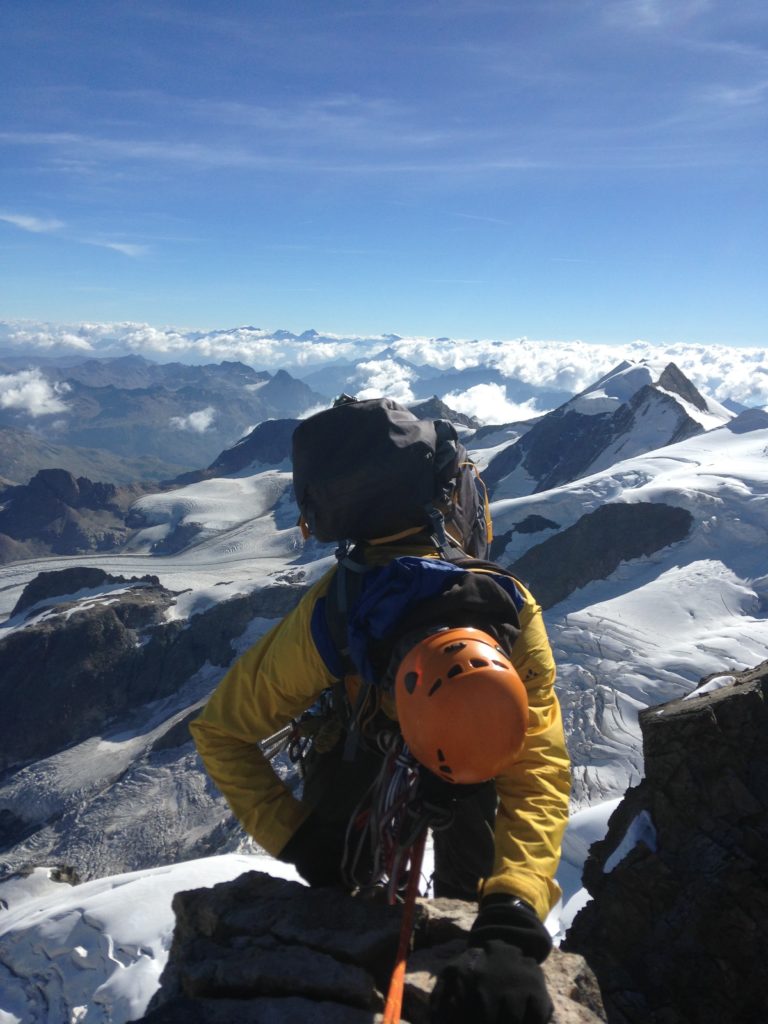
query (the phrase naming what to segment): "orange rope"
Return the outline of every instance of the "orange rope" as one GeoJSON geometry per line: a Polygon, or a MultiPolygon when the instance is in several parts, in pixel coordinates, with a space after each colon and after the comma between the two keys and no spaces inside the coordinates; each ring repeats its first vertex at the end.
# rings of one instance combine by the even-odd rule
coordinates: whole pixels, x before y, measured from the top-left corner
{"type": "Polygon", "coordinates": [[[415,902],[417,896],[427,832],[426,828],[413,846],[412,860],[401,926],[397,955],[389,986],[382,1024],[400,1024],[407,956],[409,951],[414,922],[415,902]]]}

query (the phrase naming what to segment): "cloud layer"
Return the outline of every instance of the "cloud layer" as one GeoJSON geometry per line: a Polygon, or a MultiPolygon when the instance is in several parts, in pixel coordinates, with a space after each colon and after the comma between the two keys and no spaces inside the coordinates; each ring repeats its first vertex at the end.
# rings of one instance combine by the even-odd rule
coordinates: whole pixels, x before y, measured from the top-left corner
{"type": "MultiPolygon", "coordinates": [[[[648,361],[656,368],[673,361],[700,389],[721,402],[730,399],[747,406],[768,407],[768,354],[767,349],[705,345],[655,345],[639,340],[630,344],[610,346],[573,341],[519,339],[503,340],[475,340],[390,336],[340,336],[309,331],[302,335],[247,326],[226,330],[203,331],[138,323],[103,323],[59,324],[0,322],[0,350],[14,355],[60,357],[78,354],[94,357],[112,357],[133,354],[162,362],[202,363],[238,360],[260,369],[274,371],[282,367],[299,377],[334,361],[355,366],[353,379],[358,395],[386,393],[405,402],[412,398],[411,385],[418,372],[409,368],[425,364],[444,371],[484,366],[538,388],[554,388],[574,393],[584,389],[623,360],[648,361]]],[[[469,412],[492,404],[497,413],[505,408],[519,412],[502,387],[488,391],[471,390],[453,398],[469,412]]],[[[45,385],[38,377],[38,392],[45,385]]],[[[51,392],[48,401],[59,400],[51,392]]]]}

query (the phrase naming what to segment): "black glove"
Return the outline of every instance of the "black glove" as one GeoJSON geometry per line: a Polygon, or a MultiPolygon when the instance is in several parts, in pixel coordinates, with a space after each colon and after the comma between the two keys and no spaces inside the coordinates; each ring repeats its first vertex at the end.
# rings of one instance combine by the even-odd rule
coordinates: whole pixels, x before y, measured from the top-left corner
{"type": "Polygon", "coordinates": [[[547,1024],[553,1012],[553,1005],[547,991],[542,970],[535,960],[522,954],[518,948],[501,940],[490,940],[481,947],[471,946],[444,968],[430,999],[430,1021],[434,1024],[522,1024],[547,1024]]]}
{"type": "Polygon", "coordinates": [[[533,908],[526,902],[513,895],[504,893],[494,893],[482,898],[478,915],[470,932],[469,945],[480,946],[492,939],[499,939],[517,947],[525,956],[533,959],[538,963],[542,963],[552,950],[552,939],[533,908]]]}
{"type": "Polygon", "coordinates": [[[301,825],[278,855],[278,860],[295,865],[299,873],[312,887],[329,886],[342,884],[342,863],[345,845],[344,827],[319,820],[311,815],[301,825]]]}
{"type": "Polygon", "coordinates": [[[552,947],[551,938],[531,906],[516,897],[505,894],[493,894],[484,898],[469,937],[469,948],[449,963],[443,970],[430,999],[430,1020],[435,1024],[459,1024],[470,1020],[475,1024],[546,1024],[554,1010],[539,963],[545,959],[552,947]]]}

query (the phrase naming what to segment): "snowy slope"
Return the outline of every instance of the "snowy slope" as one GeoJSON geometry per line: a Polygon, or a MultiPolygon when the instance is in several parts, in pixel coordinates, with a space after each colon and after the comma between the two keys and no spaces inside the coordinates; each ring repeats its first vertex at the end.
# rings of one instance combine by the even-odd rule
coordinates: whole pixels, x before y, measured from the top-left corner
{"type": "Polygon", "coordinates": [[[100,879],[74,887],[64,884],[45,883],[47,873],[42,869],[24,884],[12,882],[0,886],[0,897],[10,905],[0,915],[0,1024],[123,1024],[142,1015],[159,979],[167,958],[174,925],[171,903],[174,892],[211,885],[234,878],[246,871],[268,869],[272,874],[297,879],[292,867],[264,857],[232,854],[100,879]]]}
{"type": "MultiPolygon", "coordinates": [[[[686,540],[654,555],[621,565],[607,580],[593,582],[546,612],[546,618],[559,663],[561,693],[576,771],[576,806],[619,795],[641,770],[636,719],[639,708],[683,694],[707,673],[754,665],[768,654],[765,618],[766,576],[765,540],[768,523],[767,432],[758,419],[756,430],[720,429],[625,462],[564,487],[526,497],[497,501],[492,505],[496,531],[500,536],[535,515],[552,525],[537,532],[513,532],[500,561],[509,565],[530,547],[607,502],[664,502],[689,509],[696,524],[686,540]]],[[[244,490],[241,480],[217,479],[215,489],[197,485],[144,501],[156,504],[158,520],[173,503],[188,504],[203,523],[222,523],[222,506],[237,525],[213,534],[179,555],[163,558],[140,555],[95,557],[92,561],[117,574],[155,573],[169,588],[185,590],[171,614],[183,616],[234,593],[261,586],[300,564],[309,581],[331,563],[330,548],[302,547],[294,526],[277,527],[273,510],[250,520],[254,493],[264,494],[274,486],[274,472],[256,474],[244,490]]],[[[3,567],[0,610],[8,612],[24,584],[41,570],[66,566],[67,559],[49,559],[3,567]]],[[[48,783],[35,784],[34,791],[56,792],[64,771],[47,764],[39,770],[48,783]]],[[[30,794],[17,779],[2,787],[7,806],[14,806],[30,794]]],[[[198,701],[219,674],[213,670],[191,695],[198,701]]],[[[13,622],[3,624],[0,633],[14,628],[13,622]]]]}
{"type": "MultiPolygon", "coordinates": [[[[229,854],[91,881],[75,887],[49,881],[49,871],[40,867],[28,878],[0,883],[0,901],[6,901],[9,909],[0,912],[0,1024],[122,1024],[141,1016],[156,989],[169,952],[174,925],[171,902],[175,892],[215,884],[252,870],[301,881],[294,868],[265,855],[229,854]]],[[[577,910],[589,899],[580,881],[583,862],[591,843],[605,835],[608,819],[618,800],[575,814],[568,825],[559,880],[563,889],[563,901],[551,914],[546,924],[557,941],[561,939],[577,910]]],[[[431,843],[423,862],[421,892],[426,894],[433,865],[431,843]]]]}
{"type": "Polygon", "coordinates": [[[620,459],[629,458],[727,423],[734,415],[718,403],[701,395],[673,363],[666,366],[624,362],[589,387],[536,422],[516,444],[502,450],[489,460],[485,478],[496,500],[551,489],[611,466],[620,459]]]}
{"type": "MultiPolygon", "coordinates": [[[[606,580],[593,581],[547,611],[546,617],[559,669],[559,687],[575,770],[574,805],[582,806],[619,795],[642,773],[637,715],[641,708],[684,695],[706,674],[753,666],[768,657],[768,460],[768,427],[738,432],[723,426],[708,433],[619,464],[610,469],[549,492],[493,503],[495,529],[501,534],[532,516],[540,516],[563,529],[606,502],[659,502],[686,508],[695,520],[687,538],[648,557],[621,564],[606,580]]],[[[554,532],[551,527],[535,533],[514,532],[500,560],[505,566],[554,532]]]]}
{"type": "MultiPolygon", "coordinates": [[[[688,509],[695,523],[686,539],[649,557],[623,563],[605,580],[591,582],[545,613],[559,668],[559,687],[575,769],[574,814],[559,875],[566,901],[552,929],[563,928],[584,897],[579,890],[580,866],[590,841],[604,831],[606,813],[642,771],[637,716],[640,709],[690,691],[701,676],[751,666],[768,657],[768,459],[768,422],[756,414],[682,442],[623,461],[561,488],[493,503],[496,533],[511,533],[501,560],[504,565],[607,502],[663,502],[688,509]],[[535,516],[549,526],[524,533],[516,528],[535,516]]],[[[194,868],[185,864],[143,872],[128,881],[103,880],[49,895],[39,892],[24,905],[9,897],[10,911],[0,911],[0,956],[19,977],[0,973],[0,1023],[57,1021],[126,1021],[145,1003],[157,982],[170,935],[170,891],[213,882],[248,868],[215,858],[194,868]],[[50,998],[51,1016],[42,1008],[50,998]]],[[[202,482],[172,493],[145,498],[141,507],[150,524],[129,553],[76,559],[122,575],[154,574],[172,590],[184,591],[169,614],[182,618],[232,595],[256,589],[298,570],[310,581],[332,563],[331,549],[302,543],[295,527],[287,472],[273,469],[202,482]],[[189,548],[164,558],[149,554],[151,545],[189,524],[199,527],[189,548]]],[[[150,756],[155,738],[205,696],[222,672],[208,665],[167,705],[149,709],[140,727],[99,737],[27,768],[2,782],[0,810],[33,806],[53,813],[64,804],[69,808],[70,851],[108,863],[127,844],[148,864],[165,841],[162,823],[175,815],[194,839],[195,823],[186,810],[206,799],[206,783],[191,748],[150,756]]],[[[40,572],[72,566],[73,559],[49,558],[1,567],[0,581],[0,636],[21,627],[7,617],[25,585],[40,572]]],[[[43,834],[28,843],[28,854],[56,849],[57,836],[43,834]]],[[[269,623],[261,619],[241,638],[240,647],[252,641],[269,623]]],[[[595,395],[596,402],[621,396],[595,395]]]]}

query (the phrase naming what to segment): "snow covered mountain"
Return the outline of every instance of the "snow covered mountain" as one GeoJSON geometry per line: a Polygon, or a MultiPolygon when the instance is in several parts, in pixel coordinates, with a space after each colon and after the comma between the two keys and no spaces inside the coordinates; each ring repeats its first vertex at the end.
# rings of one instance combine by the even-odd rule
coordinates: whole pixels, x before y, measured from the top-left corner
{"type": "MultiPolygon", "coordinates": [[[[690,692],[701,677],[753,666],[768,657],[768,462],[768,415],[755,410],[734,419],[712,401],[691,392],[670,372],[655,379],[648,368],[623,367],[584,392],[556,419],[564,429],[584,418],[600,425],[602,443],[567,481],[543,490],[545,475],[528,490],[516,484],[533,476],[522,462],[498,480],[493,505],[498,560],[550,595],[545,615],[559,667],[559,688],[575,771],[574,809],[581,809],[560,870],[566,893],[574,895],[588,836],[599,837],[606,811],[642,773],[637,716],[640,709],[690,692]],[[620,409],[630,409],[632,430],[615,430],[620,409]],[[653,447],[653,423],[659,419],[664,447],[653,447]]],[[[47,753],[9,764],[0,781],[0,858],[9,872],[27,864],[70,863],[85,879],[250,848],[200,768],[183,726],[234,657],[264,632],[292,599],[331,563],[331,548],[303,542],[295,523],[288,464],[254,461],[225,475],[202,479],[171,492],[144,496],[137,507],[147,524],[124,553],[80,558],[77,562],[126,579],[153,575],[168,594],[150,625],[131,624],[130,642],[141,648],[153,632],[171,625],[188,645],[196,632],[211,637],[216,615],[239,609],[225,658],[200,656],[183,676],[184,642],[167,655],[180,685],[120,712],[70,747],[53,744],[47,753]]],[[[21,595],[39,573],[71,569],[72,559],[47,557],[0,568],[0,658],[47,622],[46,630],[109,610],[120,588],[113,581],[33,598],[14,612],[21,595]]],[[[98,929],[100,938],[81,942],[82,924],[52,927],[41,902],[14,919],[14,944],[26,928],[38,928],[38,947],[66,949],[70,961],[79,963],[75,949],[108,946],[109,927],[98,929]]],[[[521,444],[537,427],[477,431],[473,453],[483,463],[521,444]]],[[[117,962],[134,964],[149,954],[126,940],[117,962]]],[[[88,1019],[109,1020],[105,1004],[88,1019]]],[[[58,713],[39,700],[40,715],[58,713]]],[[[108,672],[95,685],[115,685],[108,672]]],[[[92,993],[78,1005],[96,1007],[92,993]]],[[[14,1013],[11,999],[0,1010],[14,1013]]]]}
{"type": "Polygon", "coordinates": [[[495,499],[547,490],[611,466],[616,462],[679,441],[726,422],[733,414],[712,399],[705,399],[672,362],[659,372],[648,365],[624,362],[581,393],[538,420],[515,445],[509,446],[492,458],[484,472],[484,478],[495,499]]]}
{"type": "Polygon", "coordinates": [[[682,695],[708,674],[751,667],[768,657],[768,466],[768,415],[748,413],[716,429],[629,460],[559,488],[493,503],[495,528],[508,539],[499,562],[525,571],[534,588],[537,573],[548,586],[554,573],[567,580],[576,558],[597,568],[565,590],[546,613],[559,670],[559,686],[575,768],[574,803],[580,807],[621,793],[642,773],[637,742],[637,710],[682,695]],[[635,536],[623,530],[620,516],[613,535],[605,528],[588,531],[585,523],[600,510],[622,511],[622,505],[642,512],[663,507],[685,511],[690,525],[668,545],[662,541],[645,554],[631,557],[635,536]],[[607,574],[599,565],[606,547],[619,549],[614,565],[607,574]],[[570,530],[574,533],[567,558],[561,541],[570,530]],[[620,557],[622,543],[630,558],[620,557]]]}

